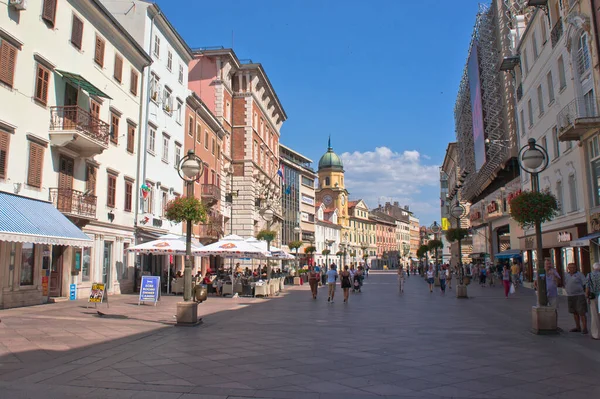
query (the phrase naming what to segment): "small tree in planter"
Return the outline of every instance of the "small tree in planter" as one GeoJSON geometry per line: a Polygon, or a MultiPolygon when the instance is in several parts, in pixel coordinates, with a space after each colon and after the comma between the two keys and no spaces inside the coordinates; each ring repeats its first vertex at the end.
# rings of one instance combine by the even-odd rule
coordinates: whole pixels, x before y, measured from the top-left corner
{"type": "Polygon", "coordinates": [[[268,250],[270,250],[270,243],[276,238],[277,234],[277,232],[273,230],[264,229],[260,231],[259,232],[256,236],[257,239],[266,241],[268,246],[268,250]]]}
{"type": "Polygon", "coordinates": [[[293,240],[295,241],[290,241],[288,244],[288,248],[291,250],[295,250],[296,256],[296,263],[297,261],[296,270],[300,269],[299,268],[299,261],[298,252],[299,248],[303,245],[303,242],[298,240],[293,240]]]}
{"type": "Polygon", "coordinates": [[[523,227],[531,226],[537,223],[541,224],[552,220],[558,214],[558,203],[555,196],[549,193],[525,191],[513,198],[510,202],[510,214],[513,219],[523,227]]]}
{"type": "Polygon", "coordinates": [[[427,245],[430,252],[432,252],[435,254],[436,264],[438,263],[438,249],[439,249],[443,248],[443,244],[442,241],[434,239],[435,240],[430,240],[427,245]]]}
{"type": "Polygon", "coordinates": [[[459,241],[457,240],[462,240],[468,236],[468,230],[463,228],[451,228],[446,231],[446,239],[450,242],[459,241]]]}

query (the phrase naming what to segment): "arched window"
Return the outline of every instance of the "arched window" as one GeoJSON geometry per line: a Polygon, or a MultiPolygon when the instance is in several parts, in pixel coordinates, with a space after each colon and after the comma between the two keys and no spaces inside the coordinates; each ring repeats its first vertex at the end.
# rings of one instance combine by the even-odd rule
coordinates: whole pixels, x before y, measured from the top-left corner
{"type": "Polygon", "coordinates": [[[558,204],[559,209],[558,210],[558,214],[561,215],[564,213],[563,196],[563,192],[562,181],[558,181],[556,184],[556,196],[558,204]]]}
{"type": "Polygon", "coordinates": [[[329,186],[330,184],[330,179],[331,178],[327,177],[325,179],[325,186],[329,186]]]}
{"type": "Polygon", "coordinates": [[[573,212],[578,210],[577,197],[577,189],[576,178],[575,174],[571,174],[568,179],[568,187],[570,194],[570,211],[573,212]]]}
{"type": "Polygon", "coordinates": [[[587,33],[583,32],[581,35],[578,42],[577,57],[577,68],[580,78],[590,68],[591,60],[589,52],[588,39],[587,33]]]}

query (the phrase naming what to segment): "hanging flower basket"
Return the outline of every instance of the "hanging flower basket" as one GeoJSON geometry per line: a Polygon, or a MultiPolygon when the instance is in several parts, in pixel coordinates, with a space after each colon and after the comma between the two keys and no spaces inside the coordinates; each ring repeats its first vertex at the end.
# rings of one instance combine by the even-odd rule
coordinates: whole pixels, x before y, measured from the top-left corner
{"type": "Polygon", "coordinates": [[[165,208],[165,216],[167,220],[177,223],[180,223],[184,221],[190,221],[195,224],[198,223],[205,223],[206,219],[206,208],[202,202],[196,198],[190,197],[181,197],[173,200],[168,203],[165,208]]]}
{"type": "Polygon", "coordinates": [[[344,255],[344,252],[342,251],[338,251],[336,254],[336,256],[340,257],[344,255]]]}
{"type": "Polygon", "coordinates": [[[468,236],[468,230],[463,228],[451,228],[446,231],[446,239],[450,242],[459,241],[457,240],[462,240],[468,236]]]}
{"type": "Polygon", "coordinates": [[[328,249],[324,249],[322,252],[322,255],[326,256],[330,254],[332,252],[328,249]]]}
{"type": "Polygon", "coordinates": [[[273,241],[276,237],[277,235],[276,231],[264,229],[264,230],[259,231],[259,232],[256,237],[259,240],[263,240],[269,242],[273,241]]]}
{"type": "Polygon", "coordinates": [[[311,254],[311,255],[316,252],[316,247],[314,246],[309,246],[305,248],[304,251],[307,254],[311,254]]]}
{"type": "Polygon", "coordinates": [[[542,223],[550,221],[557,215],[558,205],[556,198],[550,193],[526,191],[513,198],[510,202],[510,214],[513,219],[523,227],[533,225],[536,223],[542,223]]]}
{"type": "Polygon", "coordinates": [[[436,251],[434,250],[439,249],[443,248],[443,244],[442,241],[434,239],[435,240],[430,240],[427,245],[430,251],[436,251]]]}

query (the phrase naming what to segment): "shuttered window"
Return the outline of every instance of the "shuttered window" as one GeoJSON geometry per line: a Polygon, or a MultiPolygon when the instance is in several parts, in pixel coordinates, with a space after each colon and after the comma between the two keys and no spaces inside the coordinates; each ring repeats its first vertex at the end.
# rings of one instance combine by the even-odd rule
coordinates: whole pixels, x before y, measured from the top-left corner
{"type": "Polygon", "coordinates": [[[42,12],[42,19],[47,22],[53,27],[55,26],[55,21],[57,4],[57,0],[44,0],[42,12]]]}
{"type": "Polygon", "coordinates": [[[132,67],[130,74],[130,92],[135,96],[137,96],[138,92],[138,74],[132,67]]]}
{"type": "Polygon", "coordinates": [[[44,147],[36,143],[30,142],[29,150],[29,158],[28,171],[27,184],[30,186],[41,188],[42,184],[43,159],[44,155],[44,147]]]}
{"type": "Polygon", "coordinates": [[[114,77],[120,84],[122,81],[123,59],[119,54],[115,54],[114,71],[114,77]]]}
{"type": "Polygon", "coordinates": [[[132,208],[133,188],[133,182],[129,181],[130,180],[125,180],[125,197],[124,210],[128,212],[131,212],[132,208]]]}
{"type": "Polygon", "coordinates": [[[115,206],[116,194],[116,185],[117,177],[114,175],[109,173],[108,175],[107,194],[107,206],[110,207],[114,208],[115,206]]]}
{"type": "Polygon", "coordinates": [[[86,170],[86,191],[88,191],[89,195],[96,195],[97,170],[97,168],[93,165],[88,164],[86,170]]]}
{"type": "Polygon", "coordinates": [[[119,131],[119,126],[120,116],[113,112],[111,112],[111,124],[110,135],[110,139],[112,143],[116,144],[118,143],[119,131]]]}
{"type": "Polygon", "coordinates": [[[37,69],[36,79],[35,98],[36,100],[45,105],[47,104],[49,81],[50,73],[48,69],[43,66],[38,64],[37,69]]]}
{"type": "Polygon", "coordinates": [[[13,88],[15,70],[16,68],[17,48],[12,45],[4,39],[0,39],[0,81],[13,88]]]}
{"type": "Polygon", "coordinates": [[[77,48],[81,50],[82,49],[83,27],[83,21],[77,17],[78,16],[73,15],[72,28],[71,39],[71,43],[77,48]]]}
{"type": "Polygon", "coordinates": [[[104,61],[105,43],[104,39],[103,39],[97,35],[96,36],[95,53],[95,57],[94,59],[97,64],[101,67],[105,66],[104,65],[104,61]]]}
{"type": "Polygon", "coordinates": [[[135,136],[135,127],[133,124],[129,123],[128,124],[127,145],[127,151],[131,153],[134,153],[134,148],[135,142],[134,144],[135,136]]]}
{"type": "Polygon", "coordinates": [[[0,131],[0,179],[7,179],[7,171],[8,155],[10,140],[10,134],[4,131],[0,131]]]}

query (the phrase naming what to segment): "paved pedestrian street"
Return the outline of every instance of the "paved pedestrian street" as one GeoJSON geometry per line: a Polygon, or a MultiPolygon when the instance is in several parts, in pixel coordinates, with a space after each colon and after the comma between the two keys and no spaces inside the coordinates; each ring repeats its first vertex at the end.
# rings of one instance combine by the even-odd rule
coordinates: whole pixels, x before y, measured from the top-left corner
{"type": "MultiPolygon", "coordinates": [[[[199,307],[204,323],[197,327],[173,327],[176,297],[165,297],[158,306],[138,306],[136,296],[111,297],[110,307],[98,306],[103,316],[79,301],[0,311],[0,398],[164,398],[168,399],[283,398],[448,398],[591,398],[600,396],[600,343],[580,334],[563,332],[555,336],[537,336],[530,333],[530,307],[534,300],[533,292],[524,288],[508,299],[504,299],[501,288],[480,288],[473,284],[469,287],[470,300],[458,300],[452,290],[443,298],[439,292],[429,293],[423,278],[410,276],[403,297],[398,294],[395,273],[372,273],[365,283],[363,293],[351,295],[349,304],[343,304],[339,287],[333,304],[326,303],[325,288],[320,288],[318,300],[313,301],[307,286],[295,287],[272,299],[211,298],[199,307]]],[[[572,327],[563,301],[558,325],[565,331],[572,327]]]]}

